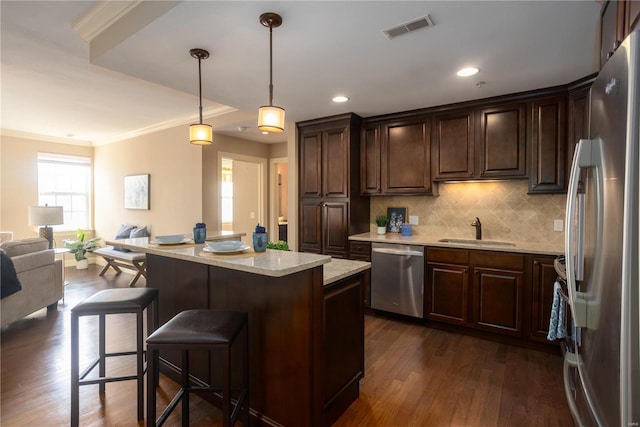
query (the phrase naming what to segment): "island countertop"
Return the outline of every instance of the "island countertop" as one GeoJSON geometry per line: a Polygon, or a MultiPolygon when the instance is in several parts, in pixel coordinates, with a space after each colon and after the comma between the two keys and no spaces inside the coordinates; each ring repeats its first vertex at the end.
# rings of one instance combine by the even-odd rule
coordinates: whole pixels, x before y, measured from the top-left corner
{"type": "Polygon", "coordinates": [[[216,255],[202,252],[205,245],[201,244],[187,243],[179,245],[159,245],[150,243],[148,238],[128,239],[107,241],[106,244],[126,248],[136,252],[141,252],[210,265],[272,277],[280,277],[323,265],[323,284],[326,285],[370,268],[370,263],[366,262],[337,259],[333,259],[329,256],[289,251],[269,250],[262,253],[249,252],[235,255],[216,255]]]}

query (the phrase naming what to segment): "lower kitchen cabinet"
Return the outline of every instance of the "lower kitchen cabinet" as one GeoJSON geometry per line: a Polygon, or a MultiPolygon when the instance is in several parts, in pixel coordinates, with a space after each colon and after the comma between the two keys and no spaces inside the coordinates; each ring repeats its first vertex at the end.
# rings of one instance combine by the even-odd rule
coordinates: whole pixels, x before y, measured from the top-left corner
{"type": "Polygon", "coordinates": [[[477,328],[508,335],[521,336],[523,329],[523,321],[525,266],[525,255],[485,251],[472,251],[470,259],[473,270],[473,323],[477,328]]]}
{"type": "Polygon", "coordinates": [[[537,341],[548,342],[546,338],[548,333],[549,319],[553,301],[553,293],[554,285],[557,275],[554,266],[555,257],[535,256],[532,262],[533,266],[532,271],[532,286],[531,323],[530,338],[537,341]]]}
{"type": "Polygon", "coordinates": [[[346,258],[348,251],[348,234],[349,230],[348,217],[349,202],[327,201],[313,200],[305,200],[300,203],[300,226],[301,234],[300,238],[301,246],[301,251],[325,254],[341,258],[346,258]]]}
{"type": "Polygon", "coordinates": [[[469,290],[469,270],[468,261],[470,251],[454,249],[441,249],[427,248],[427,256],[425,290],[425,307],[424,312],[427,319],[454,324],[465,325],[469,323],[469,306],[468,302],[469,290]]]}

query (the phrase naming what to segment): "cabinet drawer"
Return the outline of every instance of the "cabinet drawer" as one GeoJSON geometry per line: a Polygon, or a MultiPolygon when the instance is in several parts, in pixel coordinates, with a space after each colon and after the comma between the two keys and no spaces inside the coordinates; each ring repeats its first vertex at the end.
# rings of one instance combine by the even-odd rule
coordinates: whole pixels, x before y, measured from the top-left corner
{"type": "Polygon", "coordinates": [[[511,269],[521,271],[525,269],[525,255],[508,253],[485,251],[472,251],[470,256],[471,264],[475,266],[480,266],[498,268],[511,269]]]}
{"type": "Polygon", "coordinates": [[[447,263],[461,264],[465,264],[465,265],[469,263],[469,251],[462,249],[446,249],[432,248],[430,246],[427,250],[427,260],[429,261],[447,263]]]}
{"type": "Polygon", "coordinates": [[[353,255],[357,254],[360,255],[370,256],[371,254],[371,242],[351,241],[350,244],[350,253],[353,255]]]}

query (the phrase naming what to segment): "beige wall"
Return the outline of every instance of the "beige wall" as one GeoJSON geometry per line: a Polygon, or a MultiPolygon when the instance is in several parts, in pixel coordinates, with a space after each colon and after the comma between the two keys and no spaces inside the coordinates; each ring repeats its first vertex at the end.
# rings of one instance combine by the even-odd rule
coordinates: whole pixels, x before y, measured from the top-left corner
{"type": "Polygon", "coordinates": [[[189,144],[185,126],[173,128],[95,148],[95,221],[97,233],[104,238],[112,239],[121,224],[147,225],[153,235],[183,233],[191,235],[193,226],[202,219],[202,147],[189,144]],[[123,180],[125,175],[150,174],[150,210],[133,210],[124,208],[123,180]]]}
{"type": "MultiPolygon", "coordinates": [[[[84,156],[93,158],[94,151],[93,147],[66,144],[2,135],[0,142],[0,231],[12,231],[15,239],[38,236],[38,227],[28,226],[28,206],[38,204],[38,187],[37,156],[39,152],[44,152],[84,156]]],[[[55,233],[54,237],[58,246],[62,246],[62,239],[75,237],[75,231],[68,233],[55,233]]]]}
{"type": "Polygon", "coordinates": [[[463,183],[439,184],[439,196],[371,197],[371,231],[375,232],[374,216],[385,213],[388,207],[407,207],[407,215],[418,215],[420,224],[413,227],[413,233],[439,237],[466,238],[475,238],[475,228],[469,225],[478,216],[482,222],[483,239],[492,240],[522,241],[563,244],[564,233],[553,231],[553,219],[564,219],[566,195],[527,195],[528,184],[526,180],[473,183],[463,183]]]}

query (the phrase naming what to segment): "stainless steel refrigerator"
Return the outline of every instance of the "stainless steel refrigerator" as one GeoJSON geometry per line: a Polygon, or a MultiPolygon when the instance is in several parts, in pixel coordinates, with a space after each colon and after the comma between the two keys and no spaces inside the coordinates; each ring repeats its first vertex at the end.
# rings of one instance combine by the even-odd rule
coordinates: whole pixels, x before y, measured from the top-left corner
{"type": "Polygon", "coordinates": [[[565,392],[576,425],[624,426],[640,426],[640,322],[639,309],[640,301],[638,267],[640,261],[638,247],[639,234],[638,223],[639,218],[638,203],[640,188],[638,172],[640,141],[638,127],[640,116],[639,98],[640,84],[639,52],[640,32],[635,30],[623,43],[602,68],[591,89],[590,139],[578,142],[574,156],[567,198],[567,231],[565,237],[567,281],[570,307],[575,328],[568,332],[574,339],[574,348],[565,352],[564,369],[565,392]]]}

